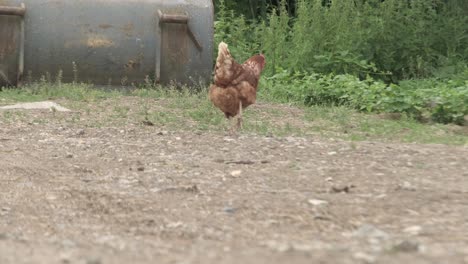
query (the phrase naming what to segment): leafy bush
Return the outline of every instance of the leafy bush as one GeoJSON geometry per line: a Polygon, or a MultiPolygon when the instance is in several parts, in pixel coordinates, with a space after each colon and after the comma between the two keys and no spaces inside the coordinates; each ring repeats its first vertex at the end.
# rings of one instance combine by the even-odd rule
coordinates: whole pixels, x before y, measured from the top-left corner
{"type": "Polygon", "coordinates": [[[225,0],[220,0],[217,7],[216,40],[222,39],[229,42],[234,49],[234,53],[244,59],[249,55],[262,49],[268,58],[267,73],[275,74],[278,67],[299,71],[355,75],[363,79],[368,75],[389,82],[396,83],[404,79],[433,77],[442,74],[453,74],[462,71],[468,60],[468,2],[464,0],[385,0],[326,1],[320,0],[296,0],[294,6],[294,12],[290,12],[293,7],[288,5],[291,1],[281,0],[277,6],[273,6],[263,21],[247,20],[241,15],[227,9],[225,0]]]}
{"type": "Polygon", "coordinates": [[[298,102],[307,105],[346,105],[366,112],[390,112],[403,113],[421,120],[431,120],[436,122],[461,124],[468,113],[468,67],[468,1],[462,0],[364,0],[346,1],[296,0],[292,13],[290,1],[280,0],[278,5],[274,5],[262,21],[248,20],[226,6],[225,0],[219,0],[215,34],[216,43],[222,40],[228,43],[235,58],[241,61],[262,50],[268,59],[263,82],[269,97],[279,101],[298,102]]]}
{"type": "Polygon", "coordinates": [[[298,102],[305,105],[345,105],[366,112],[379,112],[402,113],[420,120],[430,120],[435,122],[463,124],[465,115],[468,115],[468,79],[455,81],[451,80],[439,80],[433,79],[405,81],[398,85],[394,84],[388,85],[381,81],[377,81],[369,77],[363,81],[352,75],[326,75],[282,72],[263,79],[264,94],[266,93],[275,100],[283,102],[298,102]]]}
{"type": "MultiPolygon", "coordinates": [[[[247,59],[254,53],[260,52],[259,51],[260,44],[258,38],[260,34],[256,34],[261,29],[250,22],[249,24],[243,15],[238,15],[232,10],[227,9],[226,5],[224,0],[221,0],[218,8],[217,19],[214,24],[215,28],[214,40],[216,44],[222,41],[227,42],[230,50],[236,59],[240,61],[243,61],[247,59]]],[[[215,48],[215,59],[217,55],[217,45],[215,48]]]]}

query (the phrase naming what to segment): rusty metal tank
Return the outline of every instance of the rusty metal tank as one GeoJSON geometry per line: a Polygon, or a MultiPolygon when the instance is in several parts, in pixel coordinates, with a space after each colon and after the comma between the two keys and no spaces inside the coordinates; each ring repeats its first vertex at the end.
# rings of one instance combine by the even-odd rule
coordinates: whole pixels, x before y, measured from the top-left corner
{"type": "Polygon", "coordinates": [[[62,70],[63,82],[79,81],[105,85],[126,85],[143,82],[148,77],[156,82],[167,83],[174,81],[180,83],[193,84],[209,80],[212,69],[213,31],[213,0],[0,0],[0,86],[20,84],[27,77],[36,80],[45,75],[55,76],[62,70]]]}

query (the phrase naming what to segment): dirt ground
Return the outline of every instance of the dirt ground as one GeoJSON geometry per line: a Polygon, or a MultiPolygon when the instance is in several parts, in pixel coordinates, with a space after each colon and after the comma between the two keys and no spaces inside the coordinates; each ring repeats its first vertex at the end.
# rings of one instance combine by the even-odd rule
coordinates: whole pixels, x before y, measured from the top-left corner
{"type": "MultiPolygon", "coordinates": [[[[221,132],[200,132],[140,125],[135,121],[113,126],[87,126],[90,120],[58,119],[48,110],[22,113],[20,120],[0,123],[0,263],[247,263],[468,263],[468,147],[372,142],[351,142],[313,137],[285,137],[265,136],[243,133],[237,136],[229,136],[221,132]]],[[[56,113],[66,118],[74,113],[56,113]]],[[[106,118],[98,113],[93,118],[106,118]]]]}

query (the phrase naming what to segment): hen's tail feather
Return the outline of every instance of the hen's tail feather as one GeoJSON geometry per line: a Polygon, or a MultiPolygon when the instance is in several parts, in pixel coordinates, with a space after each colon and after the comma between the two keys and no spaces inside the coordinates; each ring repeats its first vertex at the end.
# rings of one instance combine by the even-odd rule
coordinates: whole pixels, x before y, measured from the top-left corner
{"type": "Polygon", "coordinates": [[[223,86],[227,84],[226,81],[231,79],[232,78],[234,73],[233,69],[233,65],[235,62],[231,55],[227,44],[221,41],[218,47],[218,54],[216,62],[215,73],[214,80],[217,85],[219,85],[223,86]]]}

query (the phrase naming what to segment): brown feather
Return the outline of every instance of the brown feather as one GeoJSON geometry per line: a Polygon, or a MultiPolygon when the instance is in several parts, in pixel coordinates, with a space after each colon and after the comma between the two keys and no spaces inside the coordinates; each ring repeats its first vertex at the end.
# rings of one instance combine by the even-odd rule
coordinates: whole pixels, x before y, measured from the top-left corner
{"type": "Polygon", "coordinates": [[[258,83],[259,81],[260,75],[265,65],[265,57],[262,55],[256,55],[250,58],[242,64],[237,63],[232,57],[227,45],[223,42],[220,42],[218,49],[218,58],[217,56],[214,78],[214,84],[210,85],[209,97],[213,104],[223,112],[227,118],[229,118],[237,115],[239,111],[239,102],[242,102],[243,109],[254,103],[255,103],[258,83]]]}

